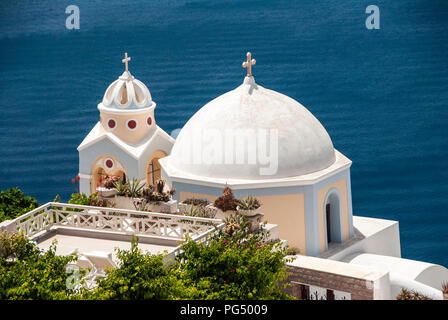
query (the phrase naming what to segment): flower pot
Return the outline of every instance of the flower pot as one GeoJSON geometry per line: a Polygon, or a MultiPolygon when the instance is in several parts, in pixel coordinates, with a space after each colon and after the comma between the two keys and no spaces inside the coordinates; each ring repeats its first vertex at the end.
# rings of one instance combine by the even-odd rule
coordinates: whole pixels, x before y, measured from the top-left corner
{"type": "Polygon", "coordinates": [[[106,197],[108,198],[111,197],[115,196],[118,192],[116,189],[111,189],[103,187],[99,187],[95,189],[98,192],[99,196],[106,197]]]}
{"type": "Polygon", "coordinates": [[[176,213],[178,209],[177,202],[177,200],[170,200],[166,202],[151,202],[147,204],[147,209],[153,212],[164,213],[170,213],[168,214],[176,213]]]}
{"type": "Polygon", "coordinates": [[[250,216],[246,216],[248,217],[249,227],[249,232],[253,232],[259,229],[260,224],[264,215],[265,214],[260,213],[256,213],[256,214],[250,216]]]}
{"type": "Polygon", "coordinates": [[[225,212],[220,209],[216,207],[212,204],[210,204],[206,207],[212,210],[216,211],[215,219],[223,219],[230,216],[230,215],[234,215],[238,212],[236,211],[231,210],[225,211],[225,212]]]}
{"type": "Polygon", "coordinates": [[[255,209],[248,210],[242,209],[237,208],[239,209],[237,210],[239,214],[249,217],[256,215],[259,213],[259,208],[255,209]]]}
{"type": "Polygon", "coordinates": [[[136,199],[124,196],[115,195],[114,201],[115,203],[116,208],[123,209],[132,210],[136,210],[134,204],[134,200],[136,200],[136,199]]]}
{"type": "Polygon", "coordinates": [[[193,205],[182,203],[184,202],[180,202],[178,205],[178,211],[181,213],[186,211],[193,205]]]}

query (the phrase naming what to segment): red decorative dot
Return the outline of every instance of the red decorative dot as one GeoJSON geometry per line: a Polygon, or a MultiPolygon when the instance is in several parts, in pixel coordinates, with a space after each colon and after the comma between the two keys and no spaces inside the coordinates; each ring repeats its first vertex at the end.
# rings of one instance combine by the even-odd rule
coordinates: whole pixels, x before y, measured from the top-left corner
{"type": "Polygon", "coordinates": [[[131,129],[135,129],[137,125],[136,121],[132,120],[128,121],[128,127],[131,129]]]}
{"type": "Polygon", "coordinates": [[[112,129],[115,128],[116,124],[115,120],[111,119],[108,121],[108,127],[112,129]]]}
{"type": "Polygon", "coordinates": [[[108,168],[112,168],[113,166],[113,161],[109,159],[105,161],[105,163],[108,168]]]}
{"type": "Polygon", "coordinates": [[[147,119],[147,124],[150,125],[152,124],[152,119],[153,118],[149,117],[147,119]]]}

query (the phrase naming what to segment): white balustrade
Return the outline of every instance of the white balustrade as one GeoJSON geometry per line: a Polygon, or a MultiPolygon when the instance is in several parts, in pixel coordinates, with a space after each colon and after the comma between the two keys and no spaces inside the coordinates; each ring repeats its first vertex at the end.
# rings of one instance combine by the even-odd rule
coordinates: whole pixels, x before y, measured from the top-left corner
{"type": "Polygon", "coordinates": [[[130,210],[102,207],[98,207],[50,202],[25,214],[13,220],[11,223],[15,223],[18,231],[23,233],[27,236],[32,236],[42,231],[47,230],[53,226],[63,226],[86,229],[111,231],[156,236],[166,238],[183,240],[187,235],[193,239],[212,231],[218,224],[221,228],[222,222],[220,219],[214,219],[159,213],[130,210]]]}

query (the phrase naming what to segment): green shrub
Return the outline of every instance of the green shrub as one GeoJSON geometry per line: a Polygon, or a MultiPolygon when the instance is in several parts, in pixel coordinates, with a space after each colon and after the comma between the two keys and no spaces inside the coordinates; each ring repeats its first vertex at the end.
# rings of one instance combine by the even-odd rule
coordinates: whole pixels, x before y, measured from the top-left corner
{"type": "Polygon", "coordinates": [[[89,206],[106,207],[111,207],[113,206],[112,202],[105,199],[99,199],[98,194],[97,192],[91,194],[87,196],[86,194],[74,193],[72,194],[70,200],[67,202],[70,204],[85,205],[89,206]]]}
{"type": "Polygon", "coordinates": [[[252,234],[247,234],[248,224],[246,217],[241,217],[239,229],[231,234],[221,231],[210,239],[209,244],[190,241],[186,242],[182,247],[184,251],[179,257],[179,261],[182,279],[186,285],[195,287],[196,296],[190,296],[191,299],[287,299],[292,298],[282,291],[285,285],[280,284],[287,278],[285,261],[287,250],[281,248],[279,244],[265,243],[267,235],[263,230],[252,234]]]}
{"type": "Polygon", "coordinates": [[[76,260],[76,256],[65,257],[56,255],[56,247],[54,244],[45,252],[43,252],[23,235],[19,234],[12,234],[0,231],[0,300],[9,299],[20,300],[25,299],[44,300],[75,298],[77,293],[67,288],[66,283],[68,277],[73,274],[70,272],[66,272],[66,264],[76,260]]]}
{"type": "Polygon", "coordinates": [[[183,287],[175,271],[172,267],[166,267],[163,263],[163,255],[154,255],[147,253],[143,253],[138,249],[136,239],[133,239],[130,250],[117,250],[117,258],[120,260],[118,268],[114,269],[111,268],[106,271],[107,277],[99,280],[97,288],[92,293],[86,292],[86,297],[93,299],[103,299],[107,300],[111,299],[130,300],[153,299],[174,299],[182,295],[183,287]]]}
{"type": "Polygon", "coordinates": [[[11,188],[4,191],[0,189],[0,222],[5,221],[3,220],[13,219],[30,211],[38,207],[39,205],[37,201],[34,197],[25,196],[21,190],[17,188],[11,188]]]}

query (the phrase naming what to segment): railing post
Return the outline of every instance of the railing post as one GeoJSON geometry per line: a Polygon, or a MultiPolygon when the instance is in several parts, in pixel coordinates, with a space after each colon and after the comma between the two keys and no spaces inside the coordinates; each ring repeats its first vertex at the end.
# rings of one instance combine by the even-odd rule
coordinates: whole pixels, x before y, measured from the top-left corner
{"type": "Polygon", "coordinates": [[[184,223],[179,221],[180,232],[180,236],[182,240],[185,240],[184,233],[184,223]]]}

